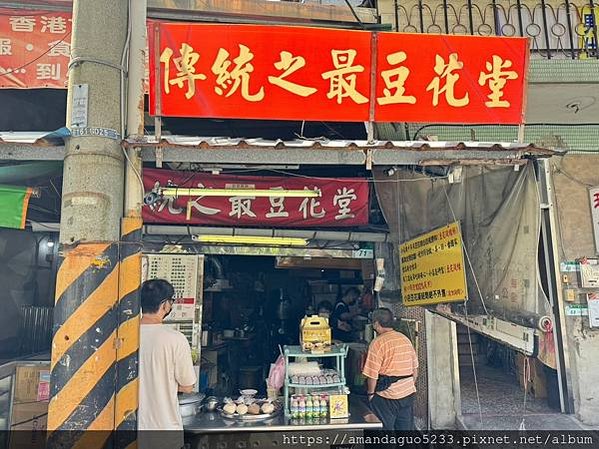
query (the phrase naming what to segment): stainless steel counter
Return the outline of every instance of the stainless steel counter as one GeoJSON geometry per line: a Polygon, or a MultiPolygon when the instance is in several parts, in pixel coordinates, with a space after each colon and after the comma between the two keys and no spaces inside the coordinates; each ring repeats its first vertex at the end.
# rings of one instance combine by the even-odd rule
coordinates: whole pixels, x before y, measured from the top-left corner
{"type": "Polygon", "coordinates": [[[343,419],[327,419],[323,421],[314,421],[304,424],[298,424],[285,417],[283,411],[278,415],[268,420],[260,421],[239,421],[222,417],[218,412],[200,412],[195,416],[182,419],[185,432],[191,434],[225,433],[234,432],[285,432],[313,430],[349,430],[354,429],[358,430],[382,428],[382,424],[369,410],[361,398],[350,396],[349,407],[351,417],[343,419]]]}

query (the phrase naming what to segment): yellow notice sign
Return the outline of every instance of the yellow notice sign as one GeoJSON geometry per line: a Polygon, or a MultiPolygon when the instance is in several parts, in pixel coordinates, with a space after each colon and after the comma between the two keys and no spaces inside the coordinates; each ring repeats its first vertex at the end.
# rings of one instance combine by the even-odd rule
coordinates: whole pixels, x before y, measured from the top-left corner
{"type": "Polygon", "coordinates": [[[455,222],[408,241],[400,245],[400,260],[401,280],[403,303],[407,306],[417,306],[464,301],[467,297],[467,292],[461,234],[459,222],[455,222]]]}

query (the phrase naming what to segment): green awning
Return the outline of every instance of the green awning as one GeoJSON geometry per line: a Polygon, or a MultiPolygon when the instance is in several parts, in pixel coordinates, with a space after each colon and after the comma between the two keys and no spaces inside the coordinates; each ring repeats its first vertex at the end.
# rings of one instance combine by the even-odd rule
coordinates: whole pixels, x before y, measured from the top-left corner
{"type": "Polygon", "coordinates": [[[24,229],[25,227],[28,204],[32,193],[32,188],[14,186],[0,185],[0,227],[20,229],[24,229]]]}

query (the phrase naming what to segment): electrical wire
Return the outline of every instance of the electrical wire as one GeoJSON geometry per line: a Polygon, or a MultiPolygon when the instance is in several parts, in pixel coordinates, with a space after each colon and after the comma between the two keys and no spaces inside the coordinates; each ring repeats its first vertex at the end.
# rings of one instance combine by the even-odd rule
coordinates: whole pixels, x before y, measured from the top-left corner
{"type": "MultiPolygon", "coordinates": [[[[471,359],[476,394],[479,412],[479,417],[481,425],[481,431],[484,427],[484,426],[478,381],[475,364],[473,350],[473,345],[472,343],[470,326],[466,325],[469,343],[471,359]]],[[[488,315],[488,312],[486,308],[481,290],[477,280],[477,277],[473,269],[468,252],[463,239],[462,240],[462,246],[476,286],[482,304],[486,314],[488,315]]],[[[446,186],[443,186],[443,190],[454,221],[458,221],[456,216],[447,192],[446,186]]],[[[467,296],[464,303],[465,320],[469,323],[468,310],[468,305],[469,299],[467,296]]]]}
{"type": "Polygon", "coordinates": [[[530,364],[529,359],[527,356],[524,361],[524,367],[523,371],[524,381],[524,397],[523,410],[522,419],[519,428],[520,432],[526,430],[525,426],[525,422],[527,406],[528,387],[530,380],[530,364]]]}
{"type": "MultiPolygon", "coordinates": [[[[479,390],[478,379],[476,371],[471,334],[470,326],[466,325],[472,366],[473,376],[475,385],[475,389],[481,426],[481,430],[485,429],[484,428],[484,423],[482,411],[482,406],[480,398],[480,394],[479,390]]],[[[464,309],[466,322],[469,323],[468,308],[468,299],[467,297],[464,303],[464,309]]]]}
{"type": "MultiPolygon", "coordinates": [[[[431,177],[426,176],[419,178],[399,179],[379,180],[372,178],[366,178],[367,182],[375,184],[382,183],[394,183],[411,182],[424,181],[422,180],[430,181],[434,181],[442,179],[447,179],[449,176],[431,177]]],[[[338,181],[342,182],[347,180],[347,178],[340,178],[322,177],[306,175],[299,174],[276,169],[269,169],[264,171],[269,171],[275,173],[282,174],[286,176],[300,178],[316,180],[329,181],[338,181]]]]}
{"type": "MultiPolygon", "coordinates": [[[[470,256],[463,239],[462,240],[462,246],[472,275],[484,310],[486,315],[490,315],[486,307],[480,286],[479,285],[476,274],[474,271],[473,266],[471,262],[470,256]]],[[[443,186],[443,190],[446,198],[454,221],[458,221],[453,208],[447,192],[446,186],[443,186]]]]}
{"type": "Polygon", "coordinates": [[[561,166],[556,166],[555,169],[555,173],[559,175],[560,174],[564,176],[571,181],[575,183],[585,187],[588,188],[594,187],[594,184],[584,182],[577,179],[573,176],[561,168],[561,166]]]}
{"type": "Polygon", "coordinates": [[[135,174],[140,184],[143,193],[144,191],[145,193],[145,187],[141,175],[131,160],[129,156],[127,151],[123,145],[121,145],[121,148],[125,158],[127,162],[130,166],[135,174]]]}
{"type": "MultiPolygon", "coordinates": [[[[120,92],[121,138],[125,138],[126,129],[127,103],[125,98],[128,97],[129,82],[125,83],[125,71],[120,71],[120,92]]],[[[125,42],[121,56],[121,66],[124,67],[127,73],[129,72],[129,57],[132,27],[132,17],[131,13],[132,7],[132,0],[128,0],[127,25],[127,33],[125,42]]],[[[121,149],[126,160],[138,180],[140,184],[142,195],[145,191],[145,188],[141,174],[131,160],[127,150],[123,144],[121,144],[121,149]]]]}
{"type": "MultiPolygon", "coordinates": [[[[220,170],[218,174],[231,175],[235,175],[241,173],[245,174],[249,173],[264,172],[268,172],[283,175],[290,177],[313,180],[327,181],[330,182],[335,181],[342,182],[347,181],[348,178],[335,177],[324,177],[300,174],[272,168],[249,168],[245,169],[240,169],[220,170]]],[[[448,176],[437,176],[433,177],[429,176],[425,176],[417,178],[395,179],[383,180],[385,179],[364,178],[368,183],[375,184],[382,184],[389,183],[398,184],[406,182],[411,182],[428,181],[433,182],[444,179],[448,179],[448,176]]],[[[178,169],[174,170],[187,174],[189,171],[178,169]]],[[[187,177],[186,181],[192,180],[194,175],[187,177]]],[[[199,171],[195,171],[193,175],[202,173],[199,171]]]]}
{"type": "Polygon", "coordinates": [[[129,52],[132,27],[131,6],[131,0],[128,0],[127,7],[127,31],[126,38],[121,55],[121,67],[126,69],[120,71],[120,114],[121,136],[124,140],[126,129],[126,104],[125,95],[128,88],[125,82],[125,72],[127,72],[128,74],[129,66],[128,56],[129,52]]]}

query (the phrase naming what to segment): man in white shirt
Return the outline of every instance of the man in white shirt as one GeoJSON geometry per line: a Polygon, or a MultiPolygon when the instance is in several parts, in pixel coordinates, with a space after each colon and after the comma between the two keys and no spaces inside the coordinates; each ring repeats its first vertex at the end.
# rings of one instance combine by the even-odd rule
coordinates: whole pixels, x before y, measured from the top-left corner
{"type": "MultiPolygon", "coordinates": [[[[168,444],[169,447],[181,447],[183,443],[183,428],[177,396],[178,392],[191,393],[196,382],[196,376],[193,366],[191,351],[188,341],[183,334],[162,324],[164,319],[172,311],[174,290],[169,282],[159,279],[145,281],[141,288],[141,305],[142,311],[139,358],[139,393],[138,430],[177,431],[175,432],[159,432],[170,434],[169,442],[177,435],[174,445],[168,444]]],[[[151,440],[157,436],[155,431],[151,440]]]]}

